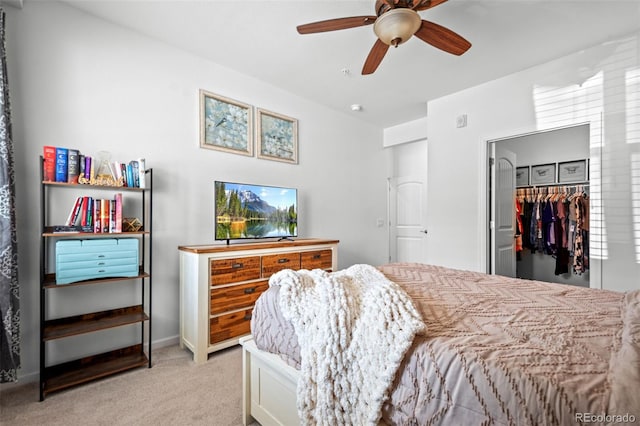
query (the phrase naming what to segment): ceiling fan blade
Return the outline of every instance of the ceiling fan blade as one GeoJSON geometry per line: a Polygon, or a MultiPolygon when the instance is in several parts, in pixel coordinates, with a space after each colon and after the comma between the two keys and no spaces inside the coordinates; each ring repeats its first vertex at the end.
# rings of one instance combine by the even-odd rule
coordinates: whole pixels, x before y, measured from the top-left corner
{"type": "Polygon", "coordinates": [[[423,20],[420,28],[414,35],[427,43],[446,52],[456,55],[460,55],[466,52],[471,47],[471,43],[456,33],[444,27],[432,22],[423,20]]]}
{"type": "Polygon", "coordinates": [[[429,9],[439,5],[447,1],[448,0],[413,0],[413,4],[412,9],[417,10],[415,11],[420,11],[429,9]]]}
{"type": "Polygon", "coordinates": [[[371,74],[376,70],[384,57],[386,53],[390,46],[386,44],[379,39],[378,39],[372,48],[364,64],[362,71],[362,75],[366,75],[371,74]]]}
{"type": "Polygon", "coordinates": [[[375,16],[357,16],[353,17],[350,17],[331,19],[297,26],[297,31],[301,34],[306,34],[339,30],[363,26],[373,24],[377,17],[375,16]]]}

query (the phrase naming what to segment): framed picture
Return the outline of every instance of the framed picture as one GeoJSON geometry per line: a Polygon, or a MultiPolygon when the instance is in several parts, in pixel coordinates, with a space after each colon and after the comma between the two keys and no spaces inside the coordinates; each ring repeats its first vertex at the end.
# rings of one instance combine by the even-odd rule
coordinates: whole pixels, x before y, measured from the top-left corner
{"type": "Polygon", "coordinates": [[[200,90],[200,147],[250,156],[253,156],[252,106],[202,90],[200,90]]]}
{"type": "Polygon", "coordinates": [[[559,170],[558,173],[558,182],[561,183],[586,182],[587,178],[587,164],[586,160],[578,160],[574,161],[564,162],[559,162],[558,165],[559,170]]]}
{"type": "Polygon", "coordinates": [[[257,111],[257,156],[261,158],[297,164],[298,160],[298,123],[297,119],[258,108],[257,111]]]}
{"type": "Polygon", "coordinates": [[[556,163],[551,163],[547,164],[531,166],[531,185],[550,184],[555,183],[556,179],[556,163]]]}
{"type": "Polygon", "coordinates": [[[521,187],[530,185],[529,184],[529,166],[526,166],[522,167],[517,167],[516,170],[516,187],[521,187]]]}

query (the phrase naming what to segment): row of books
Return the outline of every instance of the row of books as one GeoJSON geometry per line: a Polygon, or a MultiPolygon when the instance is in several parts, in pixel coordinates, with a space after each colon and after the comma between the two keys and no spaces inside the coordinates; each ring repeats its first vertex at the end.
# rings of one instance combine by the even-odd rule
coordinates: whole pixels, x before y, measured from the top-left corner
{"type": "Polygon", "coordinates": [[[78,196],[69,213],[68,217],[64,226],[58,227],[58,232],[75,231],[101,233],[118,233],[122,232],[122,193],[116,193],[113,199],[98,199],[87,196],[78,196]]]}
{"type": "Polygon", "coordinates": [[[81,154],[78,149],[50,146],[43,146],[44,167],[43,176],[45,182],[80,183],[92,182],[96,179],[112,179],[113,183],[122,182],[121,186],[146,188],[145,170],[145,159],[139,159],[126,162],[111,162],[106,159],[101,159],[81,154]]]}

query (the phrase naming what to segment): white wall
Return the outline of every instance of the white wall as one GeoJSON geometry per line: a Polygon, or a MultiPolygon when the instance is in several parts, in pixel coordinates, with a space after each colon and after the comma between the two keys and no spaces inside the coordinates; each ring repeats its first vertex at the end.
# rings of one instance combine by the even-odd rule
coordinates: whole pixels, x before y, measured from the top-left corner
{"type": "MultiPolygon", "coordinates": [[[[387,258],[387,230],[376,226],[376,219],[386,217],[386,180],[390,167],[389,152],[382,149],[382,130],[187,53],[100,20],[56,2],[25,2],[23,10],[7,8],[7,29],[9,77],[12,98],[16,167],[22,355],[21,378],[38,371],[39,305],[39,159],[44,144],[78,148],[82,153],[93,155],[102,150],[110,151],[114,160],[126,161],[144,156],[154,173],[153,340],[160,344],[178,341],[178,245],[212,243],[213,179],[298,187],[299,195],[300,237],[340,238],[339,267],[360,263],[382,264],[387,258]],[[198,90],[203,89],[299,119],[299,165],[293,165],[198,148],[198,90]]],[[[110,297],[103,289],[66,293],[67,300],[57,300],[81,311],[91,299],[110,297]]],[[[57,209],[68,211],[69,205],[61,202],[57,209]]],[[[82,346],[85,340],[72,344],[82,346]]]]}
{"type": "Polygon", "coordinates": [[[538,130],[590,122],[591,194],[597,207],[592,212],[591,238],[598,253],[592,252],[591,280],[595,274],[601,277],[603,288],[618,290],[640,288],[640,205],[632,200],[640,194],[640,184],[637,172],[640,166],[640,135],[637,131],[640,114],[640,51],[637,33],[545,64],[432,101],[428,106],[429,152],[428,159],[429,210],[428,214],[430,263],[452,267],[481,271],[486,271],[486,141],[538,130]],[[468,127],[456,128],[456,117],[462,113],[468,114],[468,127]]]}
{"type": "Polygon", "coordinates": [[[384,129],[383,146],[387,147],[391,147],[395,145],[423,140],[427,140],[427,117],[425,117],[390,127],[384,129]]]}
{"type": "Polygon", "coordinates": [[[496,141],[500,147],[508,149],[516,154],[516,163],[518,167],[586,159],[590,157],[589,136],[589,125],[579,125],[569,127],[523,135],[496,141]]]}

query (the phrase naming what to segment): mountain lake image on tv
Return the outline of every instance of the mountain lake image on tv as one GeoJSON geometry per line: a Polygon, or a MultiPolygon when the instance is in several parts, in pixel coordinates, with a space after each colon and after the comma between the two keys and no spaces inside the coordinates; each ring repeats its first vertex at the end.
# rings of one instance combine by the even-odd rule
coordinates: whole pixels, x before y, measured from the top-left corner
{"type": "Polygon", "coordinates": [[[215,240],[271,238],[297,237],[297,189],[289,188],[228,182],[214,181],[215,212],[215,240]]]}

